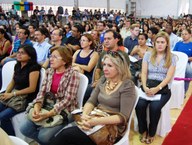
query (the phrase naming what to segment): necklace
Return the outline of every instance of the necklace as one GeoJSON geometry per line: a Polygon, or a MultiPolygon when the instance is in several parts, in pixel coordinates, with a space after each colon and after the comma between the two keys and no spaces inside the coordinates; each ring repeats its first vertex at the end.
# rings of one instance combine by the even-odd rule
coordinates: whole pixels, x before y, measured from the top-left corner
{"type": "Polygon", "coordinates": [[[106,89],[110,91],[113,91],[116,87],[118,84],[118,82],[114,83],[111,87],[110,85],[110,81],[107,80],[106,83],[106,89]]]}

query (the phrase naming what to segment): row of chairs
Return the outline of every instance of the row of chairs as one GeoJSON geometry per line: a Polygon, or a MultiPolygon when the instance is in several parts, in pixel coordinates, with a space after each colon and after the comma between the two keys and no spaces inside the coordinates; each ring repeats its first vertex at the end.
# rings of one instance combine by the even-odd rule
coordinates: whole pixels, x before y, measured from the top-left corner
{"type": "MultiPolygon", "coordinates": [[[[171,87],[171,91],[174,92],[171,97],[171,100],[163,107],[161,117],[158,125],[157,134],[164,137],[171,129],[170,112],[170,108],[178,108],[183,104],[184,98],[184,81],[177,81],[173,80],[172,83],[171,87]]],[[[176,65],[176,71],[174,76],[177,77],[184,77],[185,75],[185,70],[187,63],[188,58],[186,54],[179,52],[173,52],[177,57],[178,59],[176,65]]],[[[0,91],[5,91],[6,87],[12,78],[14,65],[15,65],[16,61],[11,61],[4,65],[2,71],[3,80],[2,87],[0,91]]],[[[88,84],[88,80],[86,76],[82,74],[80,74],[80,83],[78,91],[78,97],[79,107],[82,107],[84,94],[86,90],[88,84]]],[[[12,121],[16,134],[16,136],[28,142],[32,141],[31,140],[25,137],[20,133],[19,128],[19,124],[21,124],[21,118],[22,118],[26,117],[24,113],[20,113],[13,117],[12,121]]],[[[130,117],[128,124],[128,128],[123,138],[117,143],[114,145],[128,145],[129,143],[128,135],[129,135],[131,120],[132,120],[130,117]]],[[[45,75],[45,71],[42,67],[41,72],[41,77],[40,86],[45,75]]],[[[135,116],[134,123],[134,128],[137,132],[138,130],[137,120],[135,116]]],[[[131,117],[132,117],[134,113],[132,111],[131,117]]],[[[135,90],[138,90],[137,86],[135,90]]]]}

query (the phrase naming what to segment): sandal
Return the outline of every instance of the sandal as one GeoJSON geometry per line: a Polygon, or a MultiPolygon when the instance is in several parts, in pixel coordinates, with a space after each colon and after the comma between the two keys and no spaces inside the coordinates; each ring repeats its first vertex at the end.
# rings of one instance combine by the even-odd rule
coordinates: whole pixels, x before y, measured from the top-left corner
{"type": "Polygon", "coordinates": [[[154,141],[154,137],[148,137],[145,142],[146,144],[150,144],[154,141]]]}
{"type": "Polygon", "coordinates": [[[147,139],[147,137],[146,133],[144,133],[140,135],[140,141],[141,143],[145,143],[147,139]]]}

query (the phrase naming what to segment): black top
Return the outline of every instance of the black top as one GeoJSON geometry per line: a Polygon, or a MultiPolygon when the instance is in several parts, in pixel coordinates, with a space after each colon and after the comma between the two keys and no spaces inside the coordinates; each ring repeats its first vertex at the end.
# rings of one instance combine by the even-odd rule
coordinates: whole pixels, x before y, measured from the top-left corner
{"type": "Polygon", "coordinates": [[[71,36],[67,39],[66,44],[77,45],[79,45],[80,48],[80,38],[78,38],[78,39],[72,36],[71,36]]]}
{"type": "MultiPolygon", "coordinates": [[[[22,64],[18,63],[15,65],[14,72],[14,77],[13,77],[15,84],[14,89],[19,90],[29,87],[29,76],[31,72],[36,71],[40,71],[41,67],[40,65],[36,64],[31,64],[33,65],[29,64],[25,65],[22,69],[21,66],[21,65],[22,64]]],[[[36,90],[35,92],[28,95],[28,100],[31,101],[35,98],[39,90],[39,85],[38,86],[37,84],[36,90]]],[[[39,80],[38,79],[38,84],[39,84],[39,80]]],[[[40,77],[39,78],[40,80],[40,77]]]]}

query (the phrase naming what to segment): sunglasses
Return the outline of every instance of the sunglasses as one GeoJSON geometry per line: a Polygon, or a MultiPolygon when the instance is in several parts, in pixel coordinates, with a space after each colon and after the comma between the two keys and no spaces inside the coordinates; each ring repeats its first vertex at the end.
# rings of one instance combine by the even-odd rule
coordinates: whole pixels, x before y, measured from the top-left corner
{"type": "Polygon", "coordinates": [[[107,54],[113,56],[114,58],[119,57],[123,62],[124,60],[120,53],[116,51],[113,51],[109,50],[108,52],[107,50],[107,54]]]}

